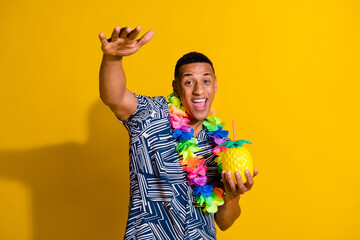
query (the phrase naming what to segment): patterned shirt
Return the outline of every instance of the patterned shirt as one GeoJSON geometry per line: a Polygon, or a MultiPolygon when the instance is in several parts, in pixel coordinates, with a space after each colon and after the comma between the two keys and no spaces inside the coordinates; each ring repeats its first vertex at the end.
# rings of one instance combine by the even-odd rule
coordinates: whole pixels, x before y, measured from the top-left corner
{"type": "MultiPolygon", "coordinates": [[[[203,239],[216,239],[216,230],[214,222],[214,214],[204,213],[193,201],[192,189],[188,184],[186,173],[180,164],[178,154],[176,150],[177,142],[172,136],[168,107],[165,97],[150,97],[134,94],[138,102],[137,108],[134,114],[125,121],[121,121],[127,129],[130,137],[129,159],[130,189],[129,214],[124,239],[184,239],[188,240],[203,239]]],[[[210,180],[219,180],[219,176],[212,152],[213,147],[204,127],[197,137],[198,145],[202,150],[197,155],[206,158],[207,174],[210,180]]]]}

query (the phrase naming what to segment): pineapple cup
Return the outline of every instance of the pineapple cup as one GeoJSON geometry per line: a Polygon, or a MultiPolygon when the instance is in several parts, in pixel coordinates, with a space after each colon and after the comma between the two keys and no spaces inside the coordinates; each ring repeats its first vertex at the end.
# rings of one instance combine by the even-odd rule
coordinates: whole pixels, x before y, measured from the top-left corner
{"type": "Polygon", "coordinates": [[[224,172],[230,171],[232,175],[233,180],[237,185],[237,181],[234,173],[238,171],[240,173],[243,183],[246,183],[247,181],[245,173],[245,169],[250,171],[252,177],[254,175],[254,171],[252,159],[251,155],[247,148],[243,147],[243,143],[251,144],[250,142],[243,140],[236,141],[229,141],[222,144],[220,146],[226,145],[227,149],[221,154],[222,163],[224,172]]]}

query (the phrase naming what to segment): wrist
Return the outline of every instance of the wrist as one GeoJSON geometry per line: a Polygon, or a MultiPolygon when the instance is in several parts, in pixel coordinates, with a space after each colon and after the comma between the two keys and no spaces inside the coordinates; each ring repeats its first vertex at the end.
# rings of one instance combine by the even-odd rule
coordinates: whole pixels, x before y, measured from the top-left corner
{"type": "Polygon", "coordinates": [[[123,56],[114,56],[103,54],[103,60],[107,61],[111,61],[116,62],[121,61],[123,58],[123,56]]]}
{"type": "Polygon", "coordinates": [[[231,202],[238,203],[240,199],[240,195],[232,196],[234,195],[228,194],[225,193],[224,200],[226,202],[231,202]]]}

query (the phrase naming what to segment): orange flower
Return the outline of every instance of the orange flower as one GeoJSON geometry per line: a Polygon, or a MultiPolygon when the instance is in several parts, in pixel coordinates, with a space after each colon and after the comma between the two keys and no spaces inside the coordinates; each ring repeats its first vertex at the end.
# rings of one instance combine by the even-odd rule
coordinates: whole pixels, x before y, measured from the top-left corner
{"type": "Polygon", "coordinates": [[[223,193],[224,193],[223,189],[215,187],[214,188],[214,193],[218,196],[223,197],[223,193]]]}
{"type": "Polygon", "coordinates": [[[180,117],[188,117],[187,113],[185,113],[185,112],[181,110],[176,108],[174,104],[172,104],[169,110],[169,113],[173,113],[179,116],[180,117]]]}
{"type": "Polygon", "coordinates": [[[216,114],[216,110],[215,109],[211,109],[209,112],[209,116],[214,116],[216,114]]]}
{"type": "Polygon", "coordinates": [[[187,167],[194,169],[198,164],[199,162],[199,158],[197,157],[195,157],[189,160],[188,161],[187,167]]]}

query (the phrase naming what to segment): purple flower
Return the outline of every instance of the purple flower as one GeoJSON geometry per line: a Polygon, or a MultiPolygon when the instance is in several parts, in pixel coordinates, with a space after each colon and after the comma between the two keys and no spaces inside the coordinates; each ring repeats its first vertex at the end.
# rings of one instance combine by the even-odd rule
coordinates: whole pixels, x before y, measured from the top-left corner
{"type": "Polygon", "coordinates": [[[215,137],[211,135],[208,135],[213,138],[213,139],[216,144],[216,145],[220,145],[226,142],[226,140],[224,139],[215,137]]]}
{"type": "Polygon", "coordinates": [[[196,177],[191,180],[189,184],[190,186],[194,186],[197,187],[205,185],[207,182],[207,177],[206,175],[204,176],[196,177]]]}
{"type": "Polygon", "coordinates": [[[183,132],[191,132],[192,128],[189,126],[183,126],[179,129],[183,132]]]}

